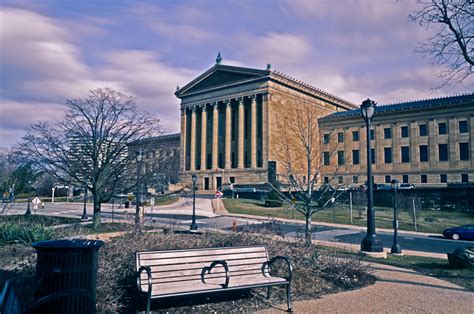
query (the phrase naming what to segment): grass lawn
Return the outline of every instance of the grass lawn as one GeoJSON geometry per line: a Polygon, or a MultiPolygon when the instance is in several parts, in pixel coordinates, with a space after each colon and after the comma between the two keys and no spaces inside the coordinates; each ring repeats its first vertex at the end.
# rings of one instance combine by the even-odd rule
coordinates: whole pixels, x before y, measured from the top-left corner
{"type": "MultiPolygon", "coordinates": [[[[417,231],[421,232],[436,233],[441,233],[446,228],[470,223],[474,223],[474,215],[471,213],[451,212],[431,211],[419,211],[417,214],[417,231]]],[[[304,216],[284,203],[282,207],[276,207],[272,208],[264,207],[264,201],[245,199],[225,199],[223,200],[227,210],[231,213],[256,215],[273,217],[304,220],[304,216]]],[[[351,224],[349,205],[336,203],[333,207],[328,208],[313,215],[313,221],[347,224],[351,224]]],[[[392,229],[393,213],[393,208],[386,208],[376,207],[375,211],[377,228],[383,228],[392,229]]],[[[400,211],[399,218],[399,226],[401,230],[415,231],[415,225],[409,212],[405,211],[400,211]]],[[[362,211],[359,219],[359,214],[354,205],[352,224],[359,226],[366,226],[366,213],[362,211]]]]}
{"type": "Polygon", "coordinates": [[[167,205],[172,204],[178,201],[179,197],[176,195],[167,195],[169,196],[155,197],[155,206],[167,205]]]}
{"type": "Polygon", "coordinates": [[[389,255],[387,259],[374,259],[368,258],[366,259],[377,263],[386,264],[399,267],[412,269],[423,274],[451,282],[464,287],[474,292],[474,268],[467,268],[461,269],[452,267],[447,260],[443,260],[434,258],[413,256],[395,256],[389,255]]]}

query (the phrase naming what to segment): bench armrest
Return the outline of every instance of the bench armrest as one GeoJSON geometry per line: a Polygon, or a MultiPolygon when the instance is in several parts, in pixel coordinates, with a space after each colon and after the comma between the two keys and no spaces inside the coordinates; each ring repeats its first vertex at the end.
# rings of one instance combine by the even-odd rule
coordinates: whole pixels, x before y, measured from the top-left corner
{"type": "Polygon", "coordinates": [[[288,268],[288,276],[283,278],[287,279],[286,280],[290,281],[292,280],[292,276],[293,270],[291,263],[288,257],[284,256],[275,256],[268,261],[263,263],[262,268],[262,272],[265,276],[265,269],[269,269],[274,262],[278,260],[282,260],[285,261],[288,268]]]}
{"type": "Polygon", "coordinates": [[[146,292],[150,295],[151,295],[152,289],[152,283],[151,268],[147,266],[141,266],[139,269],[137,276],[137,286],[139,291],[142,292],[146,292]],[[143,291],[141,284],[140,285],[141,279],[141,275],[143,271],[146,271],[147,275],[148,290],[147,291],[143,291]]]}
{"type": "Polygon", "coordinates": [[[216,260],[211,263],[210,266],[207,266],[202,269],[201,276],[202,281],[205,283],[204,276],[206,272],[209,274],[210,274],[212,269],[216,266],[218,265],[222,265],[224,267],[226,279],[225,278],[225,283],[223,284],[223,288],[227,288],[229,283],[229,277],[230,277],[229,273],[229,269],[227,263],[223,260],[216,260]]]}

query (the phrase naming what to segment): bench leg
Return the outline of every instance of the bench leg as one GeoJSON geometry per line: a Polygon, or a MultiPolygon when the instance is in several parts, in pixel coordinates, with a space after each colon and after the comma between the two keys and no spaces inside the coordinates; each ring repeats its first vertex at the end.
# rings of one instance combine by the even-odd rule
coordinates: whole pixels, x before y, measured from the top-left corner
{"type": "Polygon", "coordinates": [[[286,289],[287,295],[287,302],[288,310],[286,311],[291,312],[293,311],[292,307],[291,296],[291,284],[288,284],[286,289]]]}
{"type": "Polygon", "coordinates": [[[271,287],[269,287],[271,286],[267,287],[267,299],[270,299],[271,295],[271,287]]]}

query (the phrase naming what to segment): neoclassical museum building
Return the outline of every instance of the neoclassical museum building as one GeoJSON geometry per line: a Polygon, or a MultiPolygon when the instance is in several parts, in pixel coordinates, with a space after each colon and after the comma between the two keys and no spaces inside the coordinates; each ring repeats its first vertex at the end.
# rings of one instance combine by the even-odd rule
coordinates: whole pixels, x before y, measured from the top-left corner
{"type": "MultiPolygon", "coordinates": [[[[197,189],[215,190],[224,183],[247,184],[262,184],[267,182],[269,169],[272,165],[274,148],[281,145],[276,125],[282,115],[291,115],[294,107],[303,102],[319,107],[322,115],[358,108],[355,104],[316,88],[278,72],[272,71],[269,64],[265,70],[223,65],[218,58],[214,66],[181,88],[178,88],[175,94],[181,101],[180,179],[183,183],[189,184],[193,173],[197,175],[197,189]]],[[[277,173],[280,165],[273,164],[277,173]]]]}
{"type": "MultiPolygon", "coordinates": [[[[214,66],[181,88],[177,88],[175,94],[181,101],[181,129],[176,138],[174,160],[181,184],[190,185],[193,173],[198,177],[196,181],[198,190],[214,190],[229,182],[241,186],[253,186],[268,183],[270,173],[277,178],[283,170],[275,154],[283,149],[281,121],[291,124],[292,119],[301,104],[309,104],[318,109],[318,122],[321,150],[319,182],[334,185],[358,185],[366,181],[366,135],[365,124],[358,105],[271,69],[269,64],[266,69],[257,69],[223,65],[219,56],[214,66]]],[[[474,181],[474,93],[462,95],[377,106],[371,130],[371,142],[374,179],[376,183],[390,182],[394,177],[400,181],[429,186],[434,185],[445,186],[450,183],[468,183],[474,181]]]]}

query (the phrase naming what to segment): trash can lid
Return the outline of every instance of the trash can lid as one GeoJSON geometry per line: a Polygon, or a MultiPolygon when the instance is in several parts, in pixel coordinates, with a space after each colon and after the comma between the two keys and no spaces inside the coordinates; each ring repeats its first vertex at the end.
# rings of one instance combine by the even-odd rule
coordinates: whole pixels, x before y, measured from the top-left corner
{"type": "Polygon", "coordinates": [[[87,249],[85,250],[94,249],[98,249],[105,243],[100,240],[76,239],[72,239],[70,240],[53,240],[41,241],[33,243],[32,242],[32,246],[36,249],[45,250],[52,250],[56,251],[68,249],[76,250],[87,249]]]}

